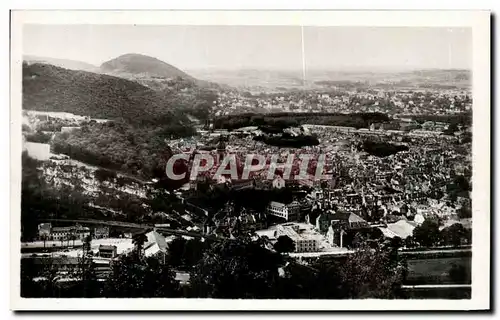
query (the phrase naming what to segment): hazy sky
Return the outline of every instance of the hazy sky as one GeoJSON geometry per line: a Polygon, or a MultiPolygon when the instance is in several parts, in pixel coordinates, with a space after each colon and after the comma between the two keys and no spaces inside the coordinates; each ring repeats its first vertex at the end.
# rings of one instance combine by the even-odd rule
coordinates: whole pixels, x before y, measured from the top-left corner
{"type": "Polygon", "coordinates": [[[288,26],[154,26],[112,25],[25,25],[23,32],[23,54],[83,61],[96,65],[125,53],[140,53],[153,56],[184,70],[210,68],[237,69],[249,68],[302,70],[303,63],[307,69],[340,69],[358,67],[389,68],[472,68],[472,30],[464,28],[407,28],[395,27],[385,28],[355,27],[304,27],[302,40],[302,27],[288,26]]]}

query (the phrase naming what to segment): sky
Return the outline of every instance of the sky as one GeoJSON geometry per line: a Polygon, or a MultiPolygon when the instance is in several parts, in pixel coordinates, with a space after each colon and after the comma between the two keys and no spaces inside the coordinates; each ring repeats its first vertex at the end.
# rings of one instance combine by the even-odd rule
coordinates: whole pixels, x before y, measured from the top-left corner
{"type": "Polygon", "coordinates": [[[85,25],[23,25],[23,54],[81,61],[97,65],[126,53],[138,53],[152,56],[185,70],[208,69],[250,69],[302,70],[304,66],[309,70],[318,69],[339,70],[353,68],[448,69],[453,68],[472,69],[472,30],[465,28],[405,27],[309,27],[291,26],[183,26],[85,25]]]}

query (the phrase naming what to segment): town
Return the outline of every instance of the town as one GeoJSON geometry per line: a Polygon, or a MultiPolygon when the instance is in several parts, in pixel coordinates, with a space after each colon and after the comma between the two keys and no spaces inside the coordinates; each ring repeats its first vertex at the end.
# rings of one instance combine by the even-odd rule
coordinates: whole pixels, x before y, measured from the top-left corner
{"type": "Polygon", "coordinates": [[[107,120],[76,117],[66,114],[25,111],[23,131],[24,139],[23,170],[30,166],[42,180],[38,182],[68,199],[81,208],[46,216],[23,223],[23,261],[38,271],[32,282],[70,283],[85,256],[93,261],[98,279],[105,281],[114,271],[113,266],[133,253],[170,262],[177,287],[190,288],[196,262],[214,242],[260,241],[265,249],[285,255],[286,262],[279,273],[283,277],[289,277],[287,266],[311,267],[321,262],[344,259],[366,245],[375,249],[377,243],[391,243],[401,256],[408,256],[406,279],[401,288],[422,282],[422,257],[430,256],[444,261],[433,271],[434,283],[455,283],[470,291],[470,260],[462,258],[451,265],[445,260],[470,255],[472,232],[471,212],[472,168],[471,151],[470,95],[461,91],[435,91],[387,92],[371,90],[365,93],[344,91],[340,94],[284,93],[261,97],[240,94],[233,91],[220,92],[211,112],[213,118],[197,125],[195,135],[165,141],[181,169],[181,184],[174,188],[164,188],[169,179],[167,163],[167,177],[147,179],[107,168],[87,164],[54,151],[52,143],[60,135],[71,135],[98,121],[105,124],[107,120]],[[278,124],[279,120],[226,129],[233,113],[241,121],[241,115],[264,116],[283,111],[288,118],[317,113],[317,118],[278,124]],[[327,125],[321,117],[328,117],[333,110],[349,117],[374,114],[375,120],[366,120],[361,126],[327,125]],[[261,156],[265,163],[255,166],[243,176],[245,158],[248,154],[261,156]],[[302,155],[324,155],[323,162],[315,158],[305,164],[287,159],[302,155]],[[224,169],[229,158],[234,159],[237,174],[224,169]],[[297,148],[279,145],[305,137],[297,148]],[[316,173],[319,166],[326,175],[319,179],[316,173]],[[384,113],[388,119],[376,120],[377,113],[384,113]],[[205,163],[201,159],[211,159],[210,167],[205,163]],[[46,273],[48,260],[51,272],[46,273]]]}

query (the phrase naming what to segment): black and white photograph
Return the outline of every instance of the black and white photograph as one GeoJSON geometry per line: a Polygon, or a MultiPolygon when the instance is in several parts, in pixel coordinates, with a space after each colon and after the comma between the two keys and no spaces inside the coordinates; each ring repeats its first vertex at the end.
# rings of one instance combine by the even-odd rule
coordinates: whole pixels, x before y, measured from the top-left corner
{"type": "Polygon", "coordinates": [[[145,304],[163,297],[169,304],[141,309],[198,308],[234,308],[283,309],[313,303],[323,309],[368,308],[459,309],[489,306],[490,225],[489,12],[372,13],[322,13],[278,12],[273,23],[272,12],[243,14],[208,12],[130,12],[12,11],[11,89],[12,257],[11,289],[18,297],[13,305],[21,309],[64,309],[65,303],[90,310],[96,302],[105,310],[108,298],[115,310],[132,308],[138,297],[145,304]]]}

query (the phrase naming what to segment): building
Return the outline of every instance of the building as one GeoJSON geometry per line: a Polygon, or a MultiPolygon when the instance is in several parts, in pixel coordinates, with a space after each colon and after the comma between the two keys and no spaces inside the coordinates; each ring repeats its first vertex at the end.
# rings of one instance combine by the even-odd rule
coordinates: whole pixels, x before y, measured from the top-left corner
{"type": "Polygon", "coordinates": [[[51,230],[50,236],[52,240],[60,241],[69,239],[73,233],[73,227],[53,227],[51,230]]]}
{"type": "Polygon", "coordinates": [[[157,256],[165,258],[166,253],[168,249],[168,244],[165,237],[159,233],[155,231],[151,231],[145,234],[147,240],[144,244],[144,252],[145,256],[157,256]]]}
{"type": "Polygon", "coordinates": [[[50,234],[50,238],[57,241],[68,240],[73,238],[76,240],[82,240],[89,236],[90,236],[90,229],[87,227],[80,226],[76,226],[62,227],[55,227],[51,228],[50,234]]]}
{"type": "Polygon", "coordinates": [[[95,239],[109,238],[109,227],[105,226],[97,226],[99,227],[95,227],[93,231],[93,235],[94,239],[95,239]]]}
{"type": "Polygon", "coordinates": [[[108,258],[112,259],[113,258],[117,256],[117,247],[113,245],[101,245],[100,244],[98,253],[99,257],[108,258]]]}
{"type": "Polygon", "coordinates": [[[332,210],[328,210],[327,212],[324,212],[319,215],[316,219],[315,224],[316,230],[317,230],[321,233],[327,233],[332,221],[332,219],[333,221],[335,216],[332,210]]]}
{"type": "Polygon", "coordinates": [[[361,230],[369,227],[369,224],[363,219],[354,213],[342,212],[338,212],[328,219],[332,218],[327,232],[327,238],[328,242],[332,245],[337,245],[343,247],[343,240],[346,231],[350,230],[352,231],[361,230]]]}
{"type": "Polygon", "coordinates": [[[287,236],[294,242],[295,246],[295,252],[316,252],[320,250],[321,236],[310,229],[303,227],[302,228],[300,224],[289,223],[280,225],[277,226],[276,236],[287,236]]]}
{"type": "Polygon", "coordinates": [[[279,202],[271,201],[266,210],[267,213],[274,216],[282,218],[288,221],[294,221],[298,219],[300,210],[300,204],[295,201],[287,205],[279,202]]]}
{"type": "Polygon", "coordinates": [[[23,141],[23,151],[27,151],[27,154],[32,158],[41,161],[45,161],[49,160],[51,155],[50,148],[50,144],[43,143],[39,143],[23,141]]]}

